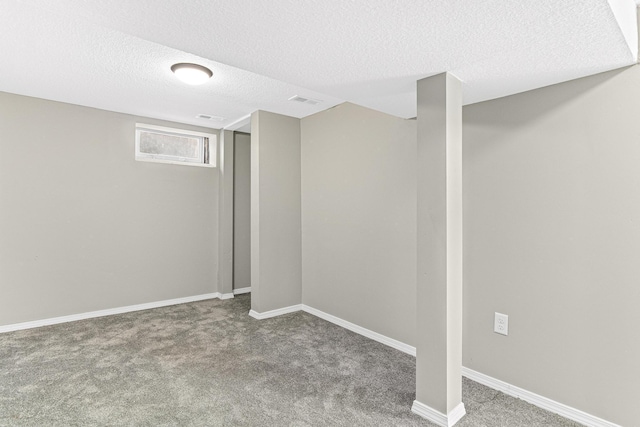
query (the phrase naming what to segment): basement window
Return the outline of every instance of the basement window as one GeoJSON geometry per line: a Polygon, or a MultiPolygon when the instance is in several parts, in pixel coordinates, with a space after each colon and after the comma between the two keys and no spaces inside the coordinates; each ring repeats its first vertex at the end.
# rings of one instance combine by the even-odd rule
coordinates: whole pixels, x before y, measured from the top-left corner
{"type": "Polygon", "coordinates": [[[142,124],[137,123],[136,127],[135,148],[135,160],[142,161],[195,166],[216,167],[216,145],[217,139],[215,134],[210,134],[179,129],[142,124]]]}

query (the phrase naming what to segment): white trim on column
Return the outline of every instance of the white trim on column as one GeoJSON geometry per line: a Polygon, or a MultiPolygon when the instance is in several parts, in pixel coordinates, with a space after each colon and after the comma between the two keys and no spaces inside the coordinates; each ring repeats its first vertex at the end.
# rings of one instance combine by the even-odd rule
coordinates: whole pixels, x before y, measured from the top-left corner
{"type": "Polygon", "coordinates": [[[464,405],[462,402],[446,415],[416,400],[414,400],[411,410],[414,413],[442,427],[453,427],[466,413],[464,405]]]}
{"type": "Polygon", "coordinates": [[[260,320],[266,319],[278,316],[295,312],[302,310],[302,304],[299,304],[291,306],[282,308],[268,311],[261,313],[254,310],[250,310],[249,315],[254,318],[260,320]]]}
{"type": "Polygon", "coordinates": [[[248,293],[252,292],[251,291],[251,286],[247,286],[249,287],[238,288],[233,290],[233,293],[236,295],[248,293]]]}
{"type": "Polygon", "coordinates": [[[28,329],[76,321],[81,320],[131,312],[156,308],[210,299],[220,298],[220,293],[212,293],[147,303],[146,303],[82,313],[58,317],[20,323],[0,326],[0,333],[9,332],[28,329]]]}
{"type": "Polygon", "coordinates": [[[481,384],[509,395],[523,400],[536,406],[582,424],[589,427],[622,427],[618,425],[548,398],[497,379],[465,367],[462,367],[462,375],[481,384]]]}
{"type": "Polygon", "coordinates": [[[219,172],[218,193],[218,208],[219,212],[218,219],[218,288],[222,293],[221,299],[226,299],[233,298],[233,258],[234,248],[233,231],[234,209],[233,197],[234,193],[234,136],[232,131],[221,130],[220,135],[218,168],[219,172]]]}

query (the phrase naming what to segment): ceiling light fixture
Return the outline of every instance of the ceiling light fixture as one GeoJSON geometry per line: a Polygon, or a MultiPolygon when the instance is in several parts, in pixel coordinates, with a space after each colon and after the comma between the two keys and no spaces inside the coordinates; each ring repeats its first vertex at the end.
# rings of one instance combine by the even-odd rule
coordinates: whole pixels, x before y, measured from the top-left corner
{"type": "Polygon", "coordinates": [[[190,63],[178,63],[171,66],[172,72],[182,81],[191,85],[197,85],[205,83],[213,74],[211,70],[203,66],[190,63]]]}

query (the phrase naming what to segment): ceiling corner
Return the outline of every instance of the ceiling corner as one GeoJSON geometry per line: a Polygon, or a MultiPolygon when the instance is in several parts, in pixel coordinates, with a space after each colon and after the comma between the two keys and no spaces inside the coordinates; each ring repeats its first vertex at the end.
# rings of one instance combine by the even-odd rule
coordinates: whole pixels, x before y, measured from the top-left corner
{"type": "Polygon", "coordinates": [[[639,43],[638,28],[638,4],[640,4],[639,0],[607,0],[628,47],[635,63],[638,61],[638,47],[639,43]]]}

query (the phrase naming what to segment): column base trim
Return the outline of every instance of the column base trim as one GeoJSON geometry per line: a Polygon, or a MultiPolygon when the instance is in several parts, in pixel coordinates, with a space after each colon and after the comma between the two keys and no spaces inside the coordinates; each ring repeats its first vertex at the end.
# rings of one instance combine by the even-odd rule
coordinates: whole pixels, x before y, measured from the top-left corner
{"type": "Polygon", "coordinates": [[[270,318],[299,311],[303,310],[302,309],[302,304],[299,304],[291,306],[282,308],[268,311],[260,313],[254,310],[250,310],[249,315],[250,316],[256,319],[261,320],[270,318]]]}
{"type": "Polygon", "coordinates": [[[414,413],[436,424],[441,427],[453,427],[466,413],[464,403],[460,403],[451,411],[446,415],[416,400],[414,400],[411,410],[414,413]]]}

